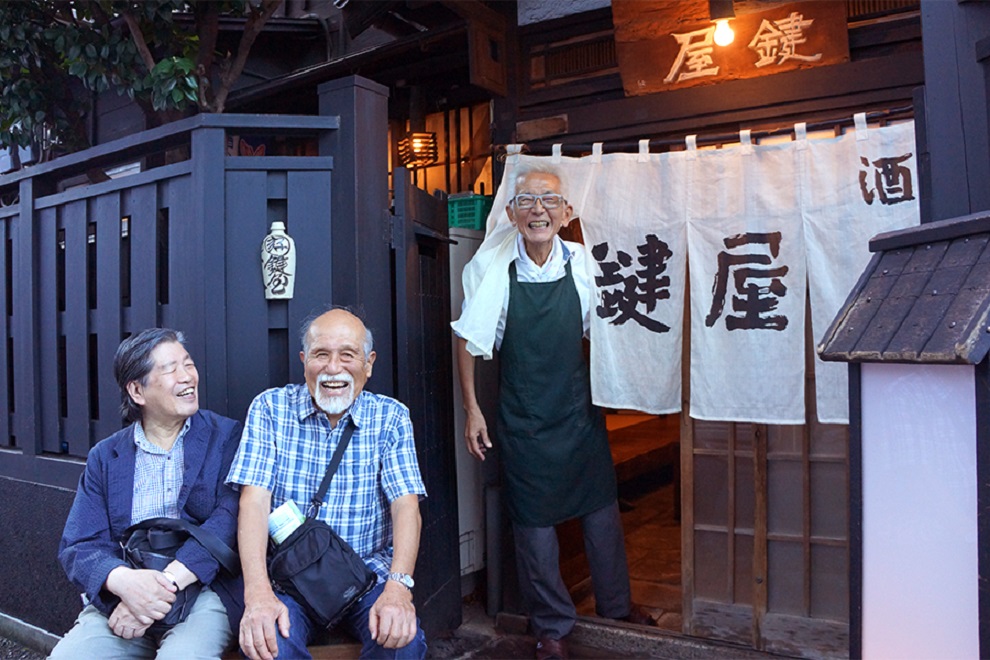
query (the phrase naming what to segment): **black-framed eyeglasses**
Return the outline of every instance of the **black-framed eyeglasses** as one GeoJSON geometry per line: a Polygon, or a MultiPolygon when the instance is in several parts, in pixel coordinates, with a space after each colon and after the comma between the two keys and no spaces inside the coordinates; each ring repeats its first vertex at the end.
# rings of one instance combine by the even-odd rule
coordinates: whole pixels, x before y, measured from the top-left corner
{"type": "Polygon", "coordinates": [[[520,194],[515,196],[512,201],[516,208],[523,209],[530,209],[535,207],[537,200],[539,200],[544,209],[550,210],[558,208],[566,202],[562,194],[548,193],[543,195],[525,194],[520,194]]]}

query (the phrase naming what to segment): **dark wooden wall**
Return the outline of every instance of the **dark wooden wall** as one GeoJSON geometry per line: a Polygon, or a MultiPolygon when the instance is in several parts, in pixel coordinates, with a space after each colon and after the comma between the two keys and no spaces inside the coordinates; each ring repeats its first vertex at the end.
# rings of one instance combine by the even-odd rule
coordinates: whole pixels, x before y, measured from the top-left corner
{"type": "Polygon", "coordinates": [[[392,364],[400,400],[408,405],[415,431],[420,467],[429,495],[421,504],[423,523],[417,567],[416,604],[423,628],[429,638],[437,633],[455,628],[461,623],[461,609],[458,537],[449,531],[458,529],[458,511],[452,401],[452,357],[446,341],[450,320],[450,267],[446,199],[429,195],[409,183],[407,173],[401,169],[396,171],[395,214],[393,221],[393,266],[395,274],[395,359],[392,364]]]}
{"type": "MultiPolygon", "coordinates": [[[[0,445],[10,451],[0,457],[0,474],[73,489],[88,448],[120,428],[120,393],[110,371],[114,352],[123,337],[148,327],[173,327],[186,333],[191,354],[203,367],[202,406],[240,419],[256,392],[300,375],[296,334],[299,323],[316,306],[330,301],[331,269],[315,267],[331,249],[330,195],[331,157],[227,157],[225,137],[252,131],[317,133],[335,129],[339,118],[290,118],[280,123],[269,118],[203,115],[0,178],[2,189],[19,191],[21,202],[0,212],[7,244],[4,267],[9,283],[1,301],[10,321],[0,329],[0,337],[7,346],[5,378],[0,380],[0,395],[6,406],[0,445]],[[299,248],[296,296],[290,302],[264,300],[259,258],[260,243],[274,219],[284,219],[299,248]],[[66,188],[83,171],[105,164],[143,160],[143,171],[126,177],[66,188]],[[154,168],[152,154],[161,148],[171,155],[154,168]],[[254,355],[250,364],[236,357],[254,355]]],[[[387,297],[377,302],[389,309],[387,297]]]]}
{"type": "Polygon", "coordinates": [[[990,139],[988,129],[987,41],[990,37],[990,4],[982,2],[934,2],[922,2],[925,84],[923,98],[924,109],[919,114],[919,146],[921,150],[923,221],[937,221],[965,215],[990,208],[990,139]]]}
{"type": "Polygon", "coordinates": [[[682,137],[687,133],[715,133],[794,122],[838,117],[845,113],[912,105],[914,89],[925,82],[921,50],[921,22],[916,13],[882,23],[849,28],[850,61],[842,64],[708,86],[628,98],[623,96],[621,81],[614,64],[583,75],[580,80],[543,87],[530,86],[530,60],[550,43],[564,44],[582,34],[597,35],[611,31],[611,14],[607,9],[518,29],[519,48],[510,59],[511,79],[519,94],[496,101],[496,144],[514,143],[523,135],[528,146],[537,152],[555,142],[570,144],[604,141],[607,152],[610,142],[650,138],[682,137]],[[533,132],[531,122],[553,118],[555,128],[533,132]]]}

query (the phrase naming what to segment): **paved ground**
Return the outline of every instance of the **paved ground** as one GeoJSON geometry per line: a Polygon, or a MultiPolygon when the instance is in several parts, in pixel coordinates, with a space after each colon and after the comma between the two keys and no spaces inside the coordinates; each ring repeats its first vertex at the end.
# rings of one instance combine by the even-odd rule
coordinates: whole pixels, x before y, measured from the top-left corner
{"type": "MultiPolygon", "coordinates": [[[[580,620],[570,639],[570,651],[573,658],[637,658],[766,660],[775,656],[737,647],[688,638],[665,631],[585,617],[580,620]]],[[[464,612],[465,622],[448,638],[431,640],[428,657],[439,659],[478,659],[482,660],[515,659],[526,659],[535,657],[535,639],[521,632],[526,626],[525,618],[500,615],[498,622],[486,616],[479,606],[467,605],[464,612]]]]}
{"type": "Polygon", "coordinates": [[[0,638],[0,659],[5,660],[44,660],[45,655],[36,651],[26,648],[8,639],[0,638]]]}
{"type": "MultiPolygon", "coordinates": [[[[741,648],[688,638],[662,631],[588,618],[583,618],[571,636],[570,644],[571,656],[577,659],[616,658],[653,658],[687,660],[717,659],[766,660],[775,656],[741,648]]],[[[487,616],[479,605],[468,605],[465,609],[464,623],[448,637],[430,640],[428,658],[439,660],[493,660],[528,659],[535,657],[535,639],[521,632],[526,626],[525,618],[500,615],[498,622],[487,616]]],[[[0,660],[44,660],[46,655],[0,637],[0,660]]]]}

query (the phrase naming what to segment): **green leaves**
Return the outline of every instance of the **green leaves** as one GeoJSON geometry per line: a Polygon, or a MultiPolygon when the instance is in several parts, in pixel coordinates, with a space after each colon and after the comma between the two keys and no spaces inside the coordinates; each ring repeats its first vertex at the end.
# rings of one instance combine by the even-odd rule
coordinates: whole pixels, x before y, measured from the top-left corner
{"type": "Polygon", "coordinates": [[[78,93],[82,87],[99,93],[112,88],[160,112],[182,111],[200,105],[195,60],[197,42],[194,26],[174,21],[175,12],[188,11],[191,5],[183,0],[0,0],[0,147],[30,143],[34,134],[42,127],[64,137],[63,144],[78,143],[84,134],[82,116],[89,95],[78,93]]]}
{"type": "Polygon", "coordinates": [[[54,135],[66,149],[84,143],[81,117],[85,104],[71,94],[71,80],[65,58],[65,39],[60,40],[64,26],[56,18],[54,3],[36,1],[24,2],[0,0],[0,147],[31,145],[41,135],[54,135]]]}
{"type": "Polygon", "coordinates": [[[204,43],[215,43],[218,13],[246,20],[254,31],[250,43],[278,5],[278,0],[0,0],[0,147],[29,143],[39,131],[57,135],[63,147],[82,142],[85,134],[83,116],[91,95],[80,93],[81,88],[99,92],[111,89],[127,94],[148,113],[158,113],[161,117],[174,117],[190,110],[221,111],[236,73],[216,79],[218,69],[228,71],[233,55],[200,50],[198,30],[204,30],[204,43]]]}
{"type": "Polygon", "coordinates": [[[151,90],[153,109],[160,111],[172,108],[181,109],[190,104],[198,104],[198,80],[190,73],[195,69],[195,64],[191,59],[184,57],[174,57],[160,60],[155,66],[150,75],[142,81],[142,89],[146,88],[151,90]]]}

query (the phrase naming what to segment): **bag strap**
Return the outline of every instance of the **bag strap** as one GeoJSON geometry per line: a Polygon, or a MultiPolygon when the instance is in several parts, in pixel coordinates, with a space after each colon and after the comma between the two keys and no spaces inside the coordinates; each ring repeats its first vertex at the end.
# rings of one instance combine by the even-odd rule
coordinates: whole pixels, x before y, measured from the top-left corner
{"type": "Polygon", "coordinates": [[[355,427],[352,420],[348,419],[347,425],[329,464],[320,486],[317,492],[311,501],[310,511],[314,512],[311,516],[307,511],[307,517],[312,518],[316,518],[319,510],[322,506],[329,487],[330,482],[336,471],[342,458],[343,454],[349,443],[355,427]]]}
{"type": "Polygon", "coordinates": [[[132,525],[125,530],[121,538],[125,541],[134,531],[156,527],[186,532],[195,539],[232,575],[236,575],[240,566],[237,554],[213,532],[181,518],[174,518],[160,517],[158,518],[151,518],[132,525]]]}

